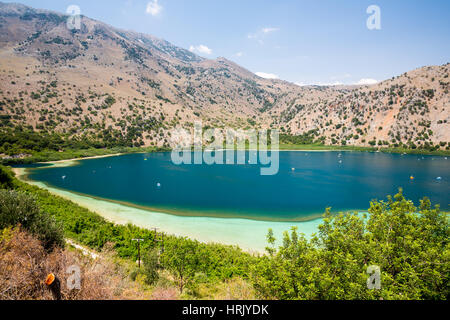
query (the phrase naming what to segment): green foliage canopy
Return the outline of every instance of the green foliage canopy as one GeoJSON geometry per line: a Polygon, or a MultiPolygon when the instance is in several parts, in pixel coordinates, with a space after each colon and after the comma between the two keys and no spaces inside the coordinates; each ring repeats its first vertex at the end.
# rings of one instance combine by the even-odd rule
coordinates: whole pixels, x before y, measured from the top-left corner
{"type": "MultiPolygon", "coordinates": [[[[269,247],[269,255],[262,257],[252,268],[251,279],[261,298],[282,299],[442,299],[449,299],[450,256],[448,216],[440,211],[439,206],[432,208],[428,198],[421,200],[419,208],[404,198],[401,190],[394,198],[388,197],[388,201],[373,201],[369,207],[369,217],[356,214],[341,214],[333,217],[328,209],[318,233],[309,241],[293,227],[291,233],[285,232],[282,246],[276,250],[269,247]],[[372,265],[378,266],[381,271],[381,290],[369,290],[367,286],[367,268],[372,265]]],[[[269,233],[269,243],[274,241],[273,236],[269,233]]]]}
{"type": "Polygon", "coordinates": [[[63,231],[61,225],[47,213],[42,211],[36,202],[34,197],[28,194],[11,190],[0,190],[0,230],[9,227],[13,227],[20,225],[24,228],[37,236],[43,243],[46,249],[50,249],[56,246],[64,247],[64,240],[63,231]]]}

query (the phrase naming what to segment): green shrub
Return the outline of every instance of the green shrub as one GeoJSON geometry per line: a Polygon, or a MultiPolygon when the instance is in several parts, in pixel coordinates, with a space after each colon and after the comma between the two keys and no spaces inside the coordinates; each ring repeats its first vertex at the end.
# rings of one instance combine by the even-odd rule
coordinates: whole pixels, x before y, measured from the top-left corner
{"type": "Polygon", "coordinates": [[[180,291],[181,294],[184,288],[191,284],[198,268],[199,261],[199,257],[196,253],[199,246],[197,241],[193,241],[187,238],[180,238],[173,241],[167,241],[165,244],[165,252],[161,255],[161,259],[163,267],[171,272],[180,291]]]}
{"type": "MultiPolygon", "coordinates": [[[[262,257],[252,268],[252,282],[259,295],[263,298],[278,299],[342,300],[353,299],[400,299],[449,300],[449,285],[450,249],[449,242],[450,230],[447,216],[439,210],[439,206],[432,208],[429,200],[424,198],[417,209],[411,201],[406,200],[401,191],[394,197],[388,197],[388,201],[372,201],[369,210],[369,217],[351,213],[332,216],[328,210],[316,236],[308,240],[294,228],[284,234],[283,244],[280,248],[269,250],[269,255],[262,257]],[[367,289],[368,266],[378,266],[381,273],[381,287],[377,290],[367,289]]],[[[274,245],[275,239],[268,237],[270,244],[274,245]]]]}
{"type": "Polygon", "coordinates": [[[158,270],[159,266],[159,249],[155,248],[145,252],[142,258],[143,260],[143,272],[146,277],[146,283],[151,285],[157,282],[159,278],[158,270]]]}
{"type": "Polygon", "coordinates": [[[21,226],[35,235],[42,241],[45,248],[50,249],[56,246],[64,246],[63,228],[49,215],[45,212],[41,211],[33,196],[25,193],[8,190],[0,190],[0,229],[13,226],[21,225],[21,226]]]}
{"type": "Polygon", "coordinates": [[[0,189],[11,189],[14,187],[13,178],[13,174],[10,169],[0,165],[0,189]]]}

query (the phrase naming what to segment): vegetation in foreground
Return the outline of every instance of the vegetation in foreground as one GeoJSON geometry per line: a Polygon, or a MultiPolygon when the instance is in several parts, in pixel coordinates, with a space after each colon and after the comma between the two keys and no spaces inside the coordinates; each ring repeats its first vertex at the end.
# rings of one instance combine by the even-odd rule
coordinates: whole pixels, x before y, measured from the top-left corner
{"type": "Polygon", "coordinates": [[[23,227],[9,227],[0,231],[0,289],[0,300],[51,300],[52,296],[43,283],[49,273],[55,273],[61,282],[61,292],[63,300],[89,300],[138,299],[156,299],[164,297],[153,296],[151,291],[142,290],[142,285],[138,282],[131,280],[129,276],[129,267],[115,257],[115,252],[105,249],[101,256],[95,260],[70,247],[64,248],[56,247],[51,250],[45,248],[41,241],[23,227]],[[72,266],[79,266],[82,275],[80,289],[70,290],[67,285],[67,281],[72,275],[67,270],[74,270],[72,266]]]}
{"type": "MultiPolygon", "coordinates": [[[[328,209],[318,233],[309,241],[295,229],[285,233],[282,246],[276,249],[273,234],[269,229],[267,255],[248,254],[238,248],[219,244],[204,244],[190,239],[164,235],[164,247],[157,240],[162,239],[151,231],[129,225],[124,226],[112,224],[88,210],[37,187],[29,185],[15,179],[7,168],[1,167],[0,215],[3,231],[19,225],[39,239],[45,239],[54,246],[45,249],[50,253],[63,246],[58,239],[63,236],[102,252],[113,250],[119,262],[133,265],[137,258],[137,247],[132,238],[146,239],[142,244],[143,268],[139,270],[135,266],[128,269],[130,278],[144,291],[153,292],[152,299],[158,297],[201,299],[238,299],[242,298],[281,299],[419,299],[444,300],[449,298],[449,271],[450,261],[448,216],[426,198],[421,201],[418,208],[400,192],[386,201],[371,201],[367,217],[350,214],[331,215],[328,209]],[[63,226],[54,225],[54,241],[39,229],[23,223],[30,207],[34,208],[35,215],[46,215],[63,226]],[[367,288],[367,268],[372,265],[379,266],[381,273],[381,290],[371,290],[367,288]],[[168,290],[176,289],[178,295],[167,295],[168,290]]],[[[11,252],[3,237],[0,241],[1,252],[11,252]]],[[[10,298],[31,299],[39,297],[17,295],[10,298]]],[[[7,275],[1,274],[2,282],[12,281],[7,275]]],[[[12,259],[9,263],[13,266],[20,263],[12,259]]],[[[74,298],[90,298],[85,295],[74,298]]]]}

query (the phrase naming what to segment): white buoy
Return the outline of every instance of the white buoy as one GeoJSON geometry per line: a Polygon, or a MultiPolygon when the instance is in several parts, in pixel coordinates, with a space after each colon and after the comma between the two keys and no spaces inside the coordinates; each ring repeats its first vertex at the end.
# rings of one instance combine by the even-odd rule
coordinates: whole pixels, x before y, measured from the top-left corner
{"type": "Polygon", "coordinates": [[[441,179],[442,181],[442,177],[437,177],[436,180],[440,181],[441,179]]]}
{"type": "Polygon", "coordinates": [[[158,189],[159,188],[161,187],[161,183],[158,182],[157,185],[158,189]]]}
{"type": "Polygon", "coordinates": [[[67,178],[66,177],[65,175],[63,176],[62,177],[63,180],[67,178]]]}

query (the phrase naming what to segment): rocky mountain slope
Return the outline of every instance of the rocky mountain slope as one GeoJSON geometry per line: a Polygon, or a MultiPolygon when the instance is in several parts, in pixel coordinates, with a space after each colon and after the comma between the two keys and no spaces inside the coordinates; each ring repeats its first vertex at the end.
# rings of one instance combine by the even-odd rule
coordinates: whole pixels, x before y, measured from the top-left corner
{"type": "Polygon", "coordinates": [[[247,128],[253,127],[276,128],[289,135],[301,135],[308,141],[330,144],[365,145],[407,145],[412,147],[437,146],[447,148],[450,141],[449,115],[450,101],[448,76],[450,65],[424,67],[372,86],[356,87],[301,87],[284,81],[263,79],[225,58],[208,60],[153,36],[118,29],[83,16],[80,30],[69,30],[66,25],[67,17],[61,14],[14,4],[0,4],[0,127],[24,125],[37,131],[63,133],[68,136],[86,137],[106,141],[120,139],[131,145],[164,145],[169,141],[170,129],[176,126],[191,127],[195,120],[202,120],[205,126],[247,128]]]}
{"type": "Polygon", "coordinates": [[[429,146],[438,144],[442,147],[448,146],[450,135],[450,108],[449,81],[450,64],[442,66],[424,67],[372,86],[365,86],[352,89],[346,94],[341,94],[331,99],[324,100],[319,103],[311,103],[304,105],[294,103],[289,107],[282,110],[280,114],[281,122],[285,124],[288,130],[294,134],[302,133],[309,130],[313,130],[317,136],[324,138],[324,142],[328,144],[373,145],[381,146],[406,144],[410,146],[429,146]]]}

